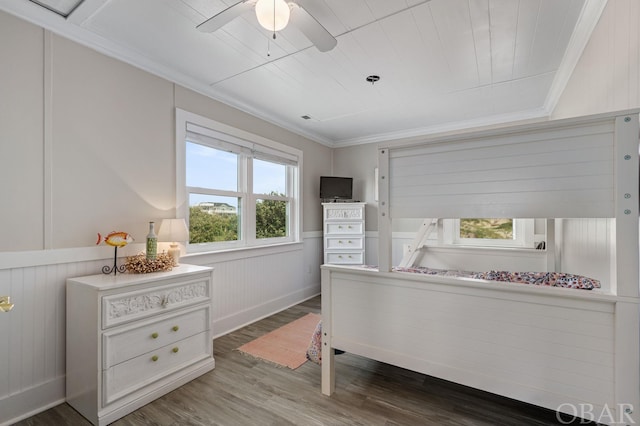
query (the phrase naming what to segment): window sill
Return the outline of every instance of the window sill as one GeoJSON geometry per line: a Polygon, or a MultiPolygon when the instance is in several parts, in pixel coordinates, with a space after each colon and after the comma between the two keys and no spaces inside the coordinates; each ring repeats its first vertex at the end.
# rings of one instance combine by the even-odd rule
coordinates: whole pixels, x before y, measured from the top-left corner
{"type": "Polygon", "coordinates": [[[211,258],[211,262],[223,262],[262,256],[303,250],[303,242],[287,242],[284,243],[256,246],[217,250],[215,251],[206,251],[189,253],[181,257],[181,262],[189,263],[189,259],[198,259],[198,263],[204,261],[208,258],[211,258]]]}

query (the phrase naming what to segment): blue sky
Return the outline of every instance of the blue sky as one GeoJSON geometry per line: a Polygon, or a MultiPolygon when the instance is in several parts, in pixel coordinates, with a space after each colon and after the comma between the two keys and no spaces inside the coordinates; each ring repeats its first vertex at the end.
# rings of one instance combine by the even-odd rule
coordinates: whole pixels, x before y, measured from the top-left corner
{"type": "MultiPolygon", "coordinates": [[[[192,186],[233,191],[237,191],[238,181],[237,176],[238,158],[237,154],[223,151],[187,141],[186,146],[186,155],[187,169],[186,180],[187,186],[192,186]]],[[[267,193],[274,191],[281,193],[286,193],[286,166],[254,159],[254,193],[267,193]]],[[[227,203],[237,208],[237,198],[192,194],[190,198],[189,204],[194,205],[204,201],[227,203]]]]}

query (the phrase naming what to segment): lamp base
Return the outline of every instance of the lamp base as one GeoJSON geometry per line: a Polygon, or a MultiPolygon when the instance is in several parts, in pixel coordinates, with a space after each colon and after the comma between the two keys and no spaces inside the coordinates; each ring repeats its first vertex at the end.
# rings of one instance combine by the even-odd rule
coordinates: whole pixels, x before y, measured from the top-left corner
{"type": "Polygon", "coordinates": [[[181,251],[179,245],[176,243],[171,243],[168,252],[168,254],[173,257],[175,265],[178,266],[179,264],[179,260],[181,255],[181,251]]]}

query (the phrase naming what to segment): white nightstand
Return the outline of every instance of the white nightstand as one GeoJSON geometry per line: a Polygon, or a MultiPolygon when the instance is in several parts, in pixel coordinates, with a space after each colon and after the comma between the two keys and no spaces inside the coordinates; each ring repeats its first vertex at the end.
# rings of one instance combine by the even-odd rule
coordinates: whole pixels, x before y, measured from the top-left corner
{"type": "Polygon", "coordinates": [[[212,268],[182,264],[171,271],[145,274],[97,275],[67,279],[66,392],[67,402],[95,425],[108,424],[214,368],[211,322],[212,298],[212,268]]]}

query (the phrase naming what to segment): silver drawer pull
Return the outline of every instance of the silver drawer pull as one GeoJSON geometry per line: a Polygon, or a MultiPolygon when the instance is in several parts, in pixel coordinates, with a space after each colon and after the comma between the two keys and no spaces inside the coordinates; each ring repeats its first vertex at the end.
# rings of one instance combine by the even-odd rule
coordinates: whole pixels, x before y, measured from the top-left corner
{"type": "Polygon", "coordinates": [[[340,240],[337,242],[340,244],[342,244],[342,241],[340,240]]]}

